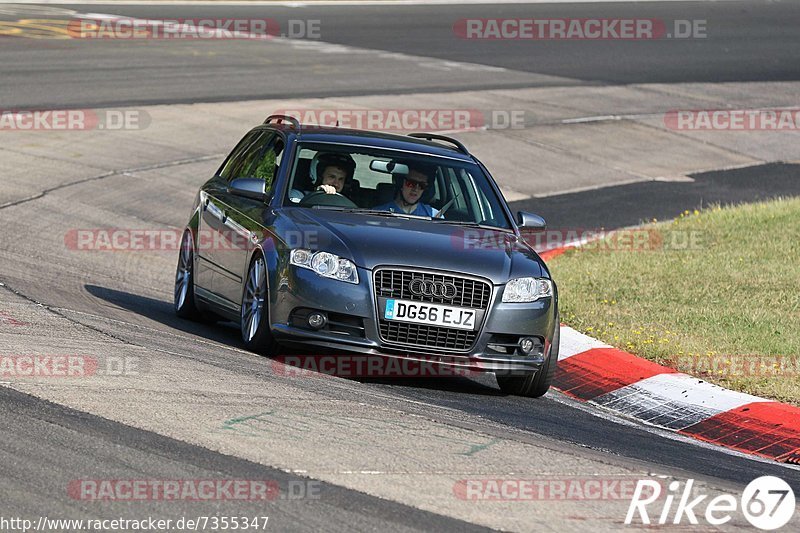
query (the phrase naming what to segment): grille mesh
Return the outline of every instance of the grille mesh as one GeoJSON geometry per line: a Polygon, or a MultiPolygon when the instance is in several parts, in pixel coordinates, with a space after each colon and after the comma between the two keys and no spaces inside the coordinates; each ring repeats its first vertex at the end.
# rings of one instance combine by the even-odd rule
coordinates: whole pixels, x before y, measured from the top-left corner
{"type": "MultiPolygon", "coordinates": [[[[400,270],[382,269],[375,273],[375,289],[379,297],[434,303],[484,310],[488,307],[491,295],[491,286],[486,282],[444,274],[437,274],[425,272],[412,272],[400,270]],[[421,278],[427,281],[452,282],[459,290],[453,299],[412,295],[407,286],[413,278],[421,278]]],[[[423,347],[459,350],[467,350],[472,347],[478,337],[478,331],[467,330],[437,326],[390,321],[382,318],[382,309],[379,309],[379,329],[382,339],[388,342],[395,342],[423,347]]]]}
{"type": "Polygon", "coordinates": [[[489,284],[485,282],[444,274],[436,274],[424,272],[413,272],[387,269],[377,271],[375,278],[377,295],[383,297],[443,304],[478,309],[486,309],[489,303],[491,288],[489,284]],[[456,286],[458,292],[455,298],[446,300],[442,298],[412,295],[407,286],[413,278],[421,278],[427,281],[450,282],[456,286]]]}

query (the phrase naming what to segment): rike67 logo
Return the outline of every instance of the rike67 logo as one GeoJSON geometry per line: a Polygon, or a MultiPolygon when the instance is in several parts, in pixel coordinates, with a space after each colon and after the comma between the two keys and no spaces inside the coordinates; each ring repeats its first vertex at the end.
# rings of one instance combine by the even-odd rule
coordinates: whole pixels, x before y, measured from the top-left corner
{"type": "Polygon", "coordinates": [[[662,485],[654,480],[638,480],[625,520],[625,524],[639,523],[649,525],[652,520],[661,525],[669,523],[676,525],[688,522],[692,525],[699,525],[698,517],[703,518],[708,525],[718,526],[728,523],[739,509],[750,524],[758,529],[769,531],[778,529],[786,525],[794,516],[796,502],[793,490],[784,480],[773,476],[762,476],[750,482],[744,490],[739,500],[734,496],[726,493],[709,499],[709,495],[693,493],[694,480],[688,479],[682,489],[680,481],[674,481],[669,484],[666,496],[662,495],[662,485]]]}

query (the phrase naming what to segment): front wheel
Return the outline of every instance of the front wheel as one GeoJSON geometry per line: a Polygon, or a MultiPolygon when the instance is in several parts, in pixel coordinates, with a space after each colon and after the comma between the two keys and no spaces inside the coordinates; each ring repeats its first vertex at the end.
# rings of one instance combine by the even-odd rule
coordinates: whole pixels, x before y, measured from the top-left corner
{"type": "Polygon", "coordinates": [[[181,243],[180,251],[176,274],[174,290],[174,308],[177,315],[182,318],[196,320],[201,318],[201,314],[196,305],[194,290],[194,246],[193,237],[191,231],[186,230],[183,235],[181,243]]]}
{"type": "Polygon", "coordinates": [[[243,340],[247,349],[270,356],[278,354],[278,345],[270,331],[269,322],[267,296],[267,270],[264,258],[259,255],[252,261],[243,293],[241,312],[241,331],[243,340]]]}
{"type": "Polygon", "coordinates": [[[530,397],[541,397],[547,393],[552,383],[554,376],[558,360],[560,341],[560,324],[558,315],[556,315],[556,325],[549,353],[542,366],[536,373],[525,376],[504,376],[500,375],[496,376],[498,384],[502,392],[509,394],[530,397]]]}

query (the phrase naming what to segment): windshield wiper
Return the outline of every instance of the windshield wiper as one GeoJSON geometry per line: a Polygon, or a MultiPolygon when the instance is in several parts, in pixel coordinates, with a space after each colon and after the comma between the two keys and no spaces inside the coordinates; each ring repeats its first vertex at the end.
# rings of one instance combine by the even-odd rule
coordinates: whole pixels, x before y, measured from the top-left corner
{"type": "Polygon", "coordinates": [[[432,221],[437,222],[453,225],[462,226],[474,227],[486,229],[491,230],[513,233],[510,229],[493,226],[482,224],[478,222],[465,221],[449,220],[443,219],[431,218],[432,221]]]}
{"type": "Polygon", "coordinates": [[[383,210],[363,209],[357,209],[352,208],[348,209],[342,209],[343,212],[363,214],[378,216],[398,217],[419,219],[423,220],[427,220],[431,217],[426,216],[414,215],[406,213],[401,213],[390,211],[383,210]]]}

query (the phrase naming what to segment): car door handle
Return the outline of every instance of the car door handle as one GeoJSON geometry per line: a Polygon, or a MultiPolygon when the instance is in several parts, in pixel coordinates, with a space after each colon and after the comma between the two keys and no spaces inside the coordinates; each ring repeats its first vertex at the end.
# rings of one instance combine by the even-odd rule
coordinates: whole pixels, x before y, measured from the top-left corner
{"type": "Polygon", "coordinates": [[[213,216],[218,219],[224,221],[226,215],[224,211],[218,207],[211,201],[207,206],[206,210],[213,216]]]}

